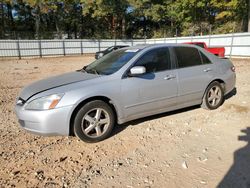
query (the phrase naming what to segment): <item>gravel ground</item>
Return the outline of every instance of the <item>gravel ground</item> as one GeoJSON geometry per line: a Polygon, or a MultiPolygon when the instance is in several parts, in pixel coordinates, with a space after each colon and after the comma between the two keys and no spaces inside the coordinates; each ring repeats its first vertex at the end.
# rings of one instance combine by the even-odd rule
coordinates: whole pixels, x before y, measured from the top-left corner
{"type": "Polygon", "coordinates": [[[237,75],[237,95],[226,100],[223,106],[216,110],[210,111],[195,107],[145,118],[122,125],[116,127],[112,136],[108,139],[102,142],[94,144],[89,144],[82,142],[76,137],[43,137],[30,134],[20,128],[14,113],[14,106],[15,100],[22,87],[36,80],[50,76],[78,69],[92,61],[94,57],[66,57],[19,60],[0,60],[0,183],[0,187],[130,187],[215,187],[219,185],[223,187],[239,185],[235,187],[250,187],[250,151],[249,147],[250,135],[249,115],[250,91],[250,60],[242,59],[234,59],[233,62],[236,67],[237,75]]]}

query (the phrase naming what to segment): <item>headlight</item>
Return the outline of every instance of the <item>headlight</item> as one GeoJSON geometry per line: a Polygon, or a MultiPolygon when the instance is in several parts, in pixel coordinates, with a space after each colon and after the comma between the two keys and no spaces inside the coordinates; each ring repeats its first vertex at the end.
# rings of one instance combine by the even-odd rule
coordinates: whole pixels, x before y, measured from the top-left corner
{"type": "Polygon", "coordinates": [[[48,96],[35,99],[28,103],[25,107],[26,110],[43,110],[54,109],[59,102],[63,96],[63,94],[54,94],[49,96],[48,96]]]}

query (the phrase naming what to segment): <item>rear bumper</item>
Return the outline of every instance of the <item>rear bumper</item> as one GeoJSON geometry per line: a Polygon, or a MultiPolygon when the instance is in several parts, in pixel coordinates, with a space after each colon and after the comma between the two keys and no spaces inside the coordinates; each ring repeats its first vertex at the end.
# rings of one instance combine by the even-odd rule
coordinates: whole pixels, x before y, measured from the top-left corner
{"type": "Polygon", "coordinates": [[[225,84],[226,82],[225,87],[225,95],[226,95],[232,91],[232,89],[233,91],[236,85],[236,74],[234,73],[230,75],[225,79],[225,84]]]}
{"type": "Polygon", "coordinates": [[[49,110],[40,111],[30,110],[26,110],[21,106],[16,105],[15,109],[18,120],[22,128],[30,132],[35,134],[47,136],[64,135],[69,135],[69,123],[72,106],[70,106],[49,110]]]}
{"type": "Polygon", "coordinates": [[[235,88],[229,92],[225,95],[225,99],[228,99],[232,97],[237,94],[237,88],[235,88]]]}

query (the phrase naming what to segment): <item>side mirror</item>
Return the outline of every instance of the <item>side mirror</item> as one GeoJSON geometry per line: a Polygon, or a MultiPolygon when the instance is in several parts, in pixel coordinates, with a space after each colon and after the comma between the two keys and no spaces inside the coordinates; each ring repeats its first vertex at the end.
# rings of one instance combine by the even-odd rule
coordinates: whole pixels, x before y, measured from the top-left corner
{"type": "Polygon", "coordinates": [[[132,67],[130,70],[130,74],[128,75],[132,76],[141,75],[145,73],[146,73],[146,68],[143,66],[134,66],[136,67],[132,67]]]}

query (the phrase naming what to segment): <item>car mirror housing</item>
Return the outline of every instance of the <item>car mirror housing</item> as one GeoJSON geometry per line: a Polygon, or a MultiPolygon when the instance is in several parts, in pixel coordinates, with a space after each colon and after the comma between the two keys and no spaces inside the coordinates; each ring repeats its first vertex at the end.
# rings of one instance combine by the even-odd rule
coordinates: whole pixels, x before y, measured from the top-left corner
{"type": "Polygon", "coordinates": [[[132,67],[130,70],[130,76],[134,76],[139,75],[146,73],[146,68],[143,66],[134,66],[136,67],[132,67]]]}

